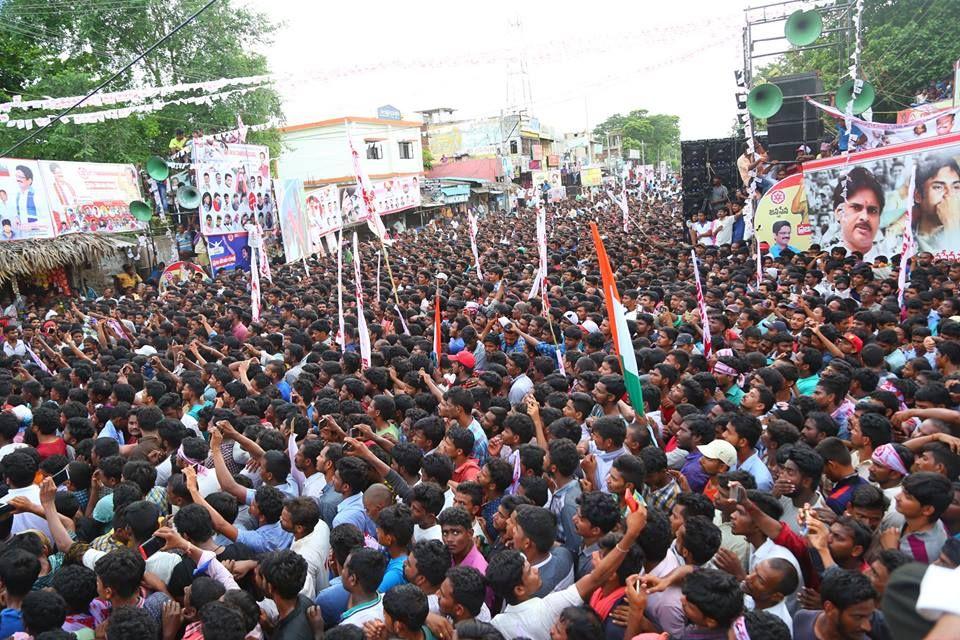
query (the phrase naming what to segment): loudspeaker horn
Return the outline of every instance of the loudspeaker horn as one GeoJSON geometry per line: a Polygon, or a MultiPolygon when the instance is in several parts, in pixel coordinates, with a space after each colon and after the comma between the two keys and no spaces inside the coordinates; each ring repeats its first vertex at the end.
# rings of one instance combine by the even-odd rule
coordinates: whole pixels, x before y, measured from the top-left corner
{"type": "Polygon", "coordinates": [[[153,179],[159,181],[166,180],[169,176],[170,171],[167,162],[162,158],[158,156],[152,156],[147,160],[146,167],[147,174],[153,179]]]}
{"type": "MultiPolygon", "coordinates": [[[[854,101],[852,110],[853,114],[858,115],[862,113],[871,107],[876,97],[875,89],[871,83],[864,81],[857,97],[854,101]]],[[[854,80],[848,80],[839,86],[837,90],[835,99],[837,109],[845,113],[848,105],[852,97],[854,84],[854,80]]]]}
{"type": "Polygon", "coordinates": [[[196,209],[199,207],[201,200],[201,195],[199,191],[190,185],[185,185],[178,188],[176,199],[179,206],[183,209],[196,209]]]}
{"type": "Polygon", "coordinates": [[[776,114],[780,109],[783,103],[783,95],[781,90],[777,85],[770,83],[764,83],[753,88],[750,92],[747,99],[747,107],[749,111],[754,117],[761,118],[768,118],[776,114]]]}
{"type": "Polygon", "coordinates": [[[790,15],[785,25],[784,33],[787,40],[794,46],[806,46],[811,44],[817,40],[822,33],[823,25],[822,18],[818,12],[814,10],[806,11],[802,10],[798,10],[790,15]]]}
{"type": "Polygon", "coordinates": [[[149,221],[153,216],[154,210],[145,202],[137,200],[129,203],[129,207],[131,215],[140,221],[149,221]]]}

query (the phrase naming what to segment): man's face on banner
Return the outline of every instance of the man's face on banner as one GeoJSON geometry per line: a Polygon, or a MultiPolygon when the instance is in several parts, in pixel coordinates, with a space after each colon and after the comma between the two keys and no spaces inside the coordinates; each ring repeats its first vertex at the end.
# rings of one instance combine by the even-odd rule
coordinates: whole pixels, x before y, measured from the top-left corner
{"type": "Polygon", "coordinates": [[[862,189],[848,196],[847,201],[838,205],[837,212],[844,243],[851,249],[865,254],[871,250],[879,226],[880,214],[880,204],[876,195],[871,189],[862,189]]]}
{"type": "Polygon", "coordinates": [[[949,197],[960,198],[960,175],[952,167],[944,166],[935,174],[924,182],[921,192],[918,196],[920,209],[924,213],[932,213],[949,197]]]}

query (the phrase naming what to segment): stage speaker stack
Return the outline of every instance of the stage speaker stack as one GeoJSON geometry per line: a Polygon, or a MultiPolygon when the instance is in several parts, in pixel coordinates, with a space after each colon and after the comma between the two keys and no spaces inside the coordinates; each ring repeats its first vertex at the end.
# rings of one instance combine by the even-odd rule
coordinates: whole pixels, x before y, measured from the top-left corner
{"type": "Polygon", "coordinates": [[[804,99],[806,95],[823,102],[823,84],[817,74],[812,71],[769,79],[770,83],[778,86],[783,95],[782,104],[775,114],[767,118],[768,154],[771,160],[790,161],[796,159],[796,151],[801,144],[807,145],[814,155],[818,152],[823,133],[823,126],[818,109],[804,99]]]}
{"type": "Polygon", "coordinates": [[[731,194],[740,186],[739,176],[736,165],[744,140],[735,138],[725,138],[688,141],[681,141],[681,152],[683,203],[685,217],[692,217],[702,206],[707,188],[710,184],[713,175],[718,175],[731,194]]]}

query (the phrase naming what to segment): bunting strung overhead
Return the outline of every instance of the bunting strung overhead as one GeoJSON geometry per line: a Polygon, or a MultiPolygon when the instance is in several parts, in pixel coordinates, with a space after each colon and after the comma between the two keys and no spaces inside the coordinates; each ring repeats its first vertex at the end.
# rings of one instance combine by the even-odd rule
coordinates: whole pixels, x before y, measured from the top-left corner
{"type": "MultiPolygon", "coordinates": [[[[74,114],[63,117],[61,121],[76,124],[87,124],[100,123],[110,120],[123,119],[135,114],[149,113],[159,111],[169,105],[192,105],[211,104],[237,95],[241,95],[257,90],[257,88],[243,88],[207,95],[190,97],[167,101],[154,101],[146,104],[91,112],[74,114]]],[[[43,116],[35,118],[17,119],[11,119],[7,113],[0,113],[0,123],[6,123],[6,128],[13,128],[30,130],[35,127],[43,127],[50,123],[52,116],[43,116]]],[[[249,126],[248,131],[255,128],[249,126]]]]}
{"type": "MultiPolygon", "coordinates": [[[[155,97],[163,97],[177,93],[192,91],[214,92],[233,85],[257,85],[271,83],[271,75],[258,75],[246,77],[221,79],[202,82],[148,87],[105,93],[99,93],[92,96],[85,102],[85,106],[95,107],[130,102],[138,102],[155,97]]],[[[85,96],[72,96],[26,100],[17,95],[10,102],[0,103],[0,114],[15,110],[59,110],[68,108],[85,96]]]]}

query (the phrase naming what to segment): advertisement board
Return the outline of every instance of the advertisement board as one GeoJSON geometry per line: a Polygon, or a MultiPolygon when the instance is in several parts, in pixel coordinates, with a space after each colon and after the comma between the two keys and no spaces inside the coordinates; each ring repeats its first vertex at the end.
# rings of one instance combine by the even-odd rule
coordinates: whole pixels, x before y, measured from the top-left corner
{"type": "Polygon", "coordinates": [[[581,180],[581,186],[599,186],[602,181],[602,172],[600,167],[585,167],[580,170],[581,180]]]}
{"type": "Polygon", "coordinates": [[[110,233],[139,231],[147,224],[130,215],[129,202],[142,199],[139,174],[133,164],[117,164],[39,161],[39,166],[47,193],[54,234],[97,232],[110,233]]]}
{"type": "Polygon", "coordinates": [[[337,185],[329,185],[324,187],[307,191],[305,197],[311,254],[322,251],[321,239],[326,235],[341,228],[341,218],[339,192],[337,185]]]}
{"type": "Polygon", "coordinates": [[[809,222],[807,203],[802,174],[798,173],[790,176],[772,186],[757,203],[755,214],[756,235],[762,246],[775,259],[779,258],[784,251],[788,249],[793,253],[799,253],[810,248],[813,228],[809,222]]]}
{"type": "Polygon", "coordinates": [[[266,146],[238,144],[217,143],[194,146],[194,183],[201,196],[199,215],[201,232],[205,235],[216,235],[241,232],[247,224],[259,223],[263,230],[273,229],[275,224],[275,209],[271,193],[272,185],[269,168],[269,151],[266,146]]]}
{"type": "Polygon", "coordinates": [[[13,159],[1,159],[0,164],[0,240],[4,241],[21,239],[48,238],[53,236],[53,226],[46,192],[42,185],[39,166],[36,161],[13,159]]]}
{"type": "Polygon", "coordinates": [[[803,180],[812,231],[810,239],[826,250],[836,246],[863,253],[867,261],[879,255],[889,257],[901,253],[907,211],[912,208],[912,225],[919,251],[928,251],[936,255],[948,255],[960,246],[960,134],[949,135],[852,154],[804,163],[803,180]]]}
{"type": "Polygon", "coordinates": [[[280,223],[281,233],[286,262],[290,263],[300,260],[308,255],[309,247],[306,211],[303,198],[303,181],[299,179],[279,179],[276,185],[276,194],[278,202],[278,215],[280,223]]]}
{"type": "Polygon", "coordinates": [[[221,271],[227,271],[238,270],[249,271],[251,259],[251,249],[248,245],[248,232],[206,236],[209,260],[214,276],[221,271]]]}

